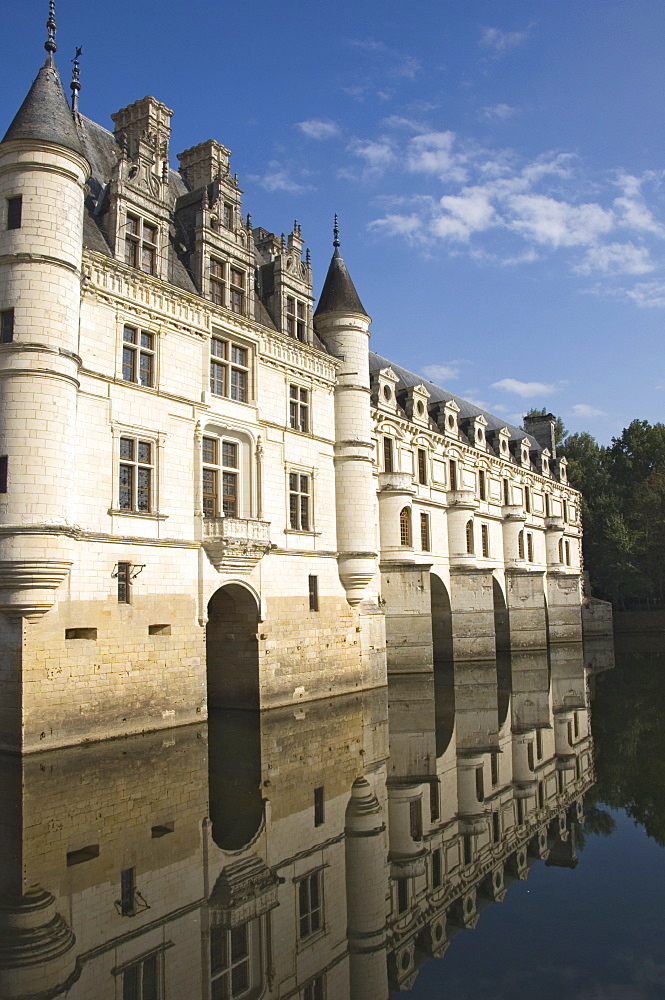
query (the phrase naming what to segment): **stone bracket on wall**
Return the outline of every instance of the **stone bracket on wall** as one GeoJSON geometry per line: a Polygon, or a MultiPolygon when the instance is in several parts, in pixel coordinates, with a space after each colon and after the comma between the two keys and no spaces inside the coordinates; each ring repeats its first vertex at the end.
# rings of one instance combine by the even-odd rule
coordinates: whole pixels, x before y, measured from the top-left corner
{"type": "Polygon", "coordinates": [[[251,571],[265,554],[273,548],[270,538],[270,522],[248,519],[223,517],[203,519],[203,534],[202,545],[217,572],[232,572],[246,573],[251,571]]]}

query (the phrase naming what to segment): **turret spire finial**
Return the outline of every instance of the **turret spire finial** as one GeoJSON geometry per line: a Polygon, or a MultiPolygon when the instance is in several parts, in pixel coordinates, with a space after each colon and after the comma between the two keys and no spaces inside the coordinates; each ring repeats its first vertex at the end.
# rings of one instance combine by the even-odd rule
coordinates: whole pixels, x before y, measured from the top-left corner
{"type": "Polygon", "coordinates": [[[78,113],[78,108],[79,92],[81,88],[80,79],[80,73],[79,58],[82,53],[82,47],[76,47],[75,56],[72,61],[73,65],[72,78],[70,86],[72,93],[71,106],[74,113],[78,113]]]}
{"type": "Polygon", "coordinates": [[[57,48],[55,39],[57,26],[55,20],[55,0],[49,0],[49,17],[46,25],[48,33],[47,40],[44,46],[50,57],[50,59],[57,48]]]}
{"type": "Polygon", "coordinates": [[[335,213],[334,220],[334,224],[333,231],[334,237],[333,242],[333,246],[335,249],[335,255],[339,256],[340,241],[339,236],[338,216],[335,213]]]}

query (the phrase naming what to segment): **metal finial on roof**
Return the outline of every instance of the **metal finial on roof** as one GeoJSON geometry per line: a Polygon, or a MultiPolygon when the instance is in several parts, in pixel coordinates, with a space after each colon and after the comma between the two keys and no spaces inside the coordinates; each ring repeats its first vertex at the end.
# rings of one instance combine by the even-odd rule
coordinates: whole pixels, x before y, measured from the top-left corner
{"type": "Polygon", "coordinates": [[[305,261],[307,266],[311,266],[311,257],[310,248],[307,248],[306,251],[305,261]]]}
{"type": "Polygon", "coordinates": [[[335,213],[334,219],[334,223],[333,232],[334,235],[333,246],[337,252],[340,246],[339,234],[338,217],[335,213]]]}
{"type": "Polygon", "coordinates": [[[46,25],[48,33],[48,36],[44,46],[51,57],[57,48],[55,38],[57,26],[55,20],[55,0],[49,0],[49,17],[46,25]]]}
{"type": "Polygon", "coordinates": [[[73,65],[72,78],[70,88],[72,92],[71,104],[73,113],[78,113],[78,108],[79,92],[81,88],[80,79],[80,73],[79,58],[82,52],[82,47],[76,47],[75,56],[72,61],[73,65]]]}

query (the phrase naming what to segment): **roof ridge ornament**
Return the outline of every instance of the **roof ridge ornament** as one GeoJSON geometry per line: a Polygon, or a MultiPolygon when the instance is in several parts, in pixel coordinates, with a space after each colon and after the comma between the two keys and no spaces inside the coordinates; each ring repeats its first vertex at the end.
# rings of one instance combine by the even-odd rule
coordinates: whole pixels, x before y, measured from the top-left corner
{"type": "Polygon", "coordinates": [[[72,93],[71,104],[73,114],[78,113],[79,92],[81,88],[80,79],[80,71],[79,58],[82,53],[82,47],[76,47],[75,56],[71,63],[73,63],[72,78],[70,86],[72,93]]]}
{"type": "Polygon", "coordinates": [[[338,222],[338,217],[335,212],[334,218],[334,222],[333,233],[334,237],[333,241],[334,253],[335,256],[341,256],[340,251],[339,227],[338,222]]]}
{"type": "Polygon", "coordinates": [[[48,33],[47,39],[44,45],[45,50],[47,51],[49,60],[52,61],[53,53],[58,49],[55,40],[57,27],[55,19],[55,0],[49,0],[49,16],[46,25],[48,33]]]}

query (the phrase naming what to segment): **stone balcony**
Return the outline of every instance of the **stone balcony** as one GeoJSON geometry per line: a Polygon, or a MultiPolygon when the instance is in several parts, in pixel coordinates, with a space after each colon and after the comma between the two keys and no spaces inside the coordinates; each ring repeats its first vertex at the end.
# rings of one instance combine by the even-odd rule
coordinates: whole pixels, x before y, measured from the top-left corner
{"type": "Polygon", "coordinates": [[[270,539],[270,522],[248,519],[224,517],[220,518],[204,518],[203,523],[203,546],[210,560],[219,572],[237,572],[246,573],[251,571],[259,561],[272,547],[270,539]]]}

